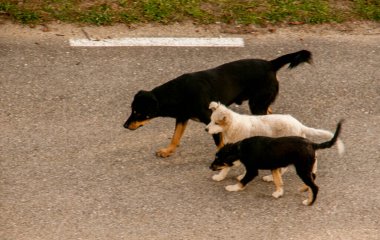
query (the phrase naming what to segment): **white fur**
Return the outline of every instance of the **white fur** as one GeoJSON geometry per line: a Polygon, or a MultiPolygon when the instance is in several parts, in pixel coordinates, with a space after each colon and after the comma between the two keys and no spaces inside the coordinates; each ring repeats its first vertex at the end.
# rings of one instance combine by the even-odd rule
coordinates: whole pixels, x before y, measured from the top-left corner
{"type": "Polygon", "coordinates": [[[229,167],[227,167],[223,168],[218,174],[213,175],[212,179],[216,181],[222,181],[227,175],[230,169],[229,167]]]}
{"type": "Polygon", "coordinates": [[[238,183],[234,185],[229,185],[224,188],[228,191],[238,191],[243,190],[243,188],[240,183],[238,183]]]}
{"type": "Polygon", "coordinates": [[[283,188],[281,188],[281,189],[274,192],[272,194],[273,197],[278,198],[282,196],[283,196],[284,192],[283,188]]]}
{"type": "MultiPolygon", "coordinates": [[[[213,134],[222,133],[224,144],[230,143],[234,143],[249,137],[256,136],[280,137],[287,136],[314,137],[321,137],[331,139],[334,134],[327,130],[311,128],[306,126],[290,115],[275,114],[265,115],[243,115],[232,111],[222,104],[214,102],[211,102],[209,106],[213,112],[211,116],[211,122],[205,127],[209,134],[213,134]]],[[[339,138],[337,144],[339,154],[343,154],[344,150],[344,144],[339,138]]],[[[264,176],[264,180],[269,181],[273,180],[272,176],[264,176]]],[[[224,179],[220,179],[222,176],[218,176],[218,182],[224,179]]]]}

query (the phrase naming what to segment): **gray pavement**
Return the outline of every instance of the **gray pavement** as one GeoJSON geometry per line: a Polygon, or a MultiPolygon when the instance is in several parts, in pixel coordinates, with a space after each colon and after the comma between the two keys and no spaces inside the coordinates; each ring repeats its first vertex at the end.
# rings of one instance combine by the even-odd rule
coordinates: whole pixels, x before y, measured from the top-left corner
{"type": "MultiPolygon", "coordinates": [[[[301,33],[287,34],[276,33],[267,35],[243,35],[247,45],[243,48],[177,48],[165,47],[73,48],[69,46],[66,37],[37,37],[0,35],[0,240],[66,239],[331,239],[379,239],[380,199],[380,34],[365,35],[301,33]],[[204,131],[204,124],[190,122],[179,148],[173,156],[163,159],[155,156],[154,151],[168,144],[174,129],[174,120],[167,118],[156,119],[144,127],[134,131],[125,130],[122,125],[128,116],[133,95],[140,89],[150,89],[185,72],[201,70],[234,60],[249,57],[269,59],[300,49],[308,49],[314,53],[314,65],[303,65],[293,70],[282,69],[278,74],[280,81],[280,93],[273,107],[273,112],[291,114],[308,126],[334,130],[338,120],[344,118],[342,137],[346,147],[346,155],[339,157],[336,148],[320,151],[317,184],[320,190],[316,203],[309,208],[301,204],[307,194],[298,192],[301,182],[292,169],[284,175],[285,193],[281,199],[275,199],[271,196],[274,186],[261,180],[264,170],[244,191],[233,193],[225,191],[224,186],[234,183],[242,168],[236,169],[222,183],[211,180],[212,173],[208,168],[216,150],[211,137],[204,131]]],[[[242,113],[249,113],[245,104],[233,109],[242,113]]]]}

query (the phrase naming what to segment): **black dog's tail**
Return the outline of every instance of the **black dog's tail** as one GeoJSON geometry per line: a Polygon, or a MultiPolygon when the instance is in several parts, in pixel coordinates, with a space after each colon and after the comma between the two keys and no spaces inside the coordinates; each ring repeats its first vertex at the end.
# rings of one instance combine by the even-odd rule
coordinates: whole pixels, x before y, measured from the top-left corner
{"type": "Polygon", "coordinates": [[[319,149],[323,149],[332,147],[336,142],[340,133],[341,129],[341,126],[343,122],[343,120],[341,120],[337,125],[337,127],[334,135],[332,139],[329,141],[318,144],[319,143],[313,143],[313,145],[312,145],[315,150],[319,149]]]}
{"type": "Polygon", "coordinates": [[[310,51],[306,50],[302,50],[300,51],[284,55],[275,59],[271,61],[270,61],[272,65],[274,70],[277,71],[285,65],[289,63],[289,68],[291,69],[297,66],[302,63],[306,62],[311,63],[312,59],[312,54],[310,51]]]}

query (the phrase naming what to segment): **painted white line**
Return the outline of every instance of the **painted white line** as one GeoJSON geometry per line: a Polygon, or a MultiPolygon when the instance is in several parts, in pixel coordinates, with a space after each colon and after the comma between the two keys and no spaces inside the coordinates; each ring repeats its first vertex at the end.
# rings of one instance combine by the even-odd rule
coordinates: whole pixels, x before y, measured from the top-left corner
{"type": "Polygon", "coordinates": [[[131,38],[109,39],[96,40],[80,39],[70,39],[70,45],[77,47],[107,47],[130,46],[162,46],[185,47],[244,47],[244,40],[241,38],[169,38],[164,37],[160,38],[131,38]]]}

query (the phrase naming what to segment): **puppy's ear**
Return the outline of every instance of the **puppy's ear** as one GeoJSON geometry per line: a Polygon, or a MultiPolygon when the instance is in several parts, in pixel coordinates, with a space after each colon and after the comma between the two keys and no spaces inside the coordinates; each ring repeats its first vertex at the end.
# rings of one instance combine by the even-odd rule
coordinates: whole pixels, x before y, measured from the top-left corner
{"type": "Polygon", "coordinates": [[[227,122],[227,118],[228,117],[224,116],[223,117],[221,120],[222,123],[226,123],[227,122]]]}
{"type": "Polygon", "coordinates": [[[141,90],[137,92],[135,96],[135,97],[139,97],[149,95],[149,92],[144,90],[141,90]]]}
{"type": "Polygon", "coordinates": [[[221,104],[213,101],[209,104],[209,109],[212,109],[210,110],[215,111],[219,106],[221,104]]]}

